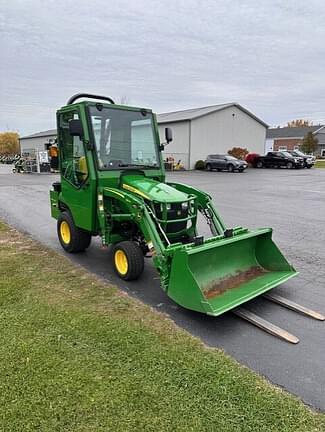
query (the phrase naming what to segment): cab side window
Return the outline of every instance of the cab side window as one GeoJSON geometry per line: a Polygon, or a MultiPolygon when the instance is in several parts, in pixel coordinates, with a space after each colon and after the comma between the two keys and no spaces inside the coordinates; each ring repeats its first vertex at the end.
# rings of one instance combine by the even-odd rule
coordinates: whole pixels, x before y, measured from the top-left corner
{"type": "Polygon", "coordinates": [[[88,179],[88,170],[83,141],[77,136],[71,136],[69,130],[69,122],[74,119],[79,119],[79,115],[77,111],[69,111],[69,112],[60,114],[59,121],[59,138],[60,160],[60,167],[62,175],[64,178],[77,187],[79,187],[88,179]]]}

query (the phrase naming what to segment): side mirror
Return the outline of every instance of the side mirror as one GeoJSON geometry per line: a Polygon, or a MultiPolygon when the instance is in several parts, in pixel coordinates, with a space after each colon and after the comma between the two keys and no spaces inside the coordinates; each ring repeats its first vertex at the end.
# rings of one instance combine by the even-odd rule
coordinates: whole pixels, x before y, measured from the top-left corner
{"type": "Polygon", "coordinates": [[[83,135],[83,128],[82,123],[80,119],[72,119],[69,123],[69,132],[71,136],[75,136],[82,137],[83,135]]]}
{"type": "Polygon", "coordinates": [[[165,129],[165,135],[166,143],[169,144],[173,139],[172,129],[168,127],[166,128],[165,129]]]}

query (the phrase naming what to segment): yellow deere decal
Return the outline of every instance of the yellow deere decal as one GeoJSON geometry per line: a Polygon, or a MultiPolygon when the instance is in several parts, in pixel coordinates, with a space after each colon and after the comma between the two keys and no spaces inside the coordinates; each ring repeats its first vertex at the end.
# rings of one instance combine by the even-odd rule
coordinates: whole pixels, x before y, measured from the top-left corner
{"type": "Polygon", "coordinates": [[[129,185],[125,184],[123,184],[122,187],[127,190],[139,195],[146,199],[150,200],[150,199],[147,195],[135,188],[129,185]]]}
{"type": "Polygon", "coordinates": [[[121,198],[126,198],[124,197],[126,196],[121,193],[113,189],[108,188],[104,188],[107,190],[111,192],[116,194],[117,195],[123,197],[121,198]]]}

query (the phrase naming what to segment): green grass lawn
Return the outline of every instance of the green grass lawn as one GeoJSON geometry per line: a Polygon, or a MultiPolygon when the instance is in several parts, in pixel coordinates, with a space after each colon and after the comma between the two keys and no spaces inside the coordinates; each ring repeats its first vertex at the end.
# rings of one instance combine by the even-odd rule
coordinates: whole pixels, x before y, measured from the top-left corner
{"type": "Polygon", "coordinates": [[[171,320],[106,284],[65,258],[45,248],[14,230],[0,224],[0,319],[1,333],[0,356],[0,431],[10,432],[47,431],[121,432],[132,431],[277,431],[325,431],[325,418],[323,414],[315,413],[294,397],[273,386],[219,350],[207,348],[198,340],[176,327],[171,320]]]}
{"type": "Polygon", "coordinates": [[[317,160],[315,163],[315,167],[318,168],[325,168],[325,160],[317,160]]]}

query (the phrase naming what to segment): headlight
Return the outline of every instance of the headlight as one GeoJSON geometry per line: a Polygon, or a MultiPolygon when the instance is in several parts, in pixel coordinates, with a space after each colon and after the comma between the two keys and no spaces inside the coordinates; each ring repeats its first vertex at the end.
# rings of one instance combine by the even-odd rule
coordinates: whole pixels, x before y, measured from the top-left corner
{"type": "Polygon", "coordinates": [[[167,202],[166,207],[167,210],[171,210],[171,205],[172,204],[168,203],[167,202]]]}
{"type": "Polygon", "coordinates": [[[181,205],[182,209],[184,210],[188,208],[188,202],[183,202],[181,205]]]}

